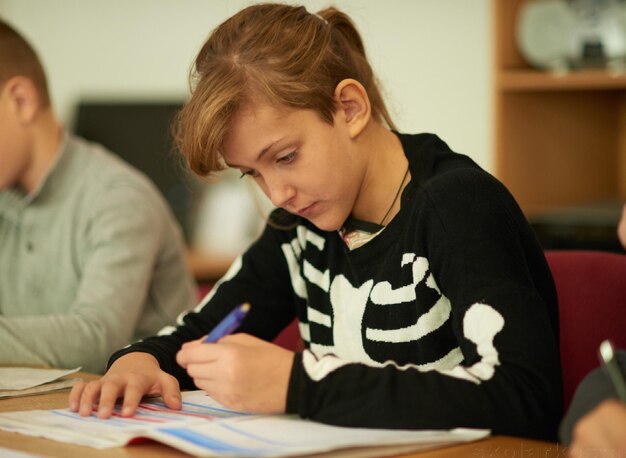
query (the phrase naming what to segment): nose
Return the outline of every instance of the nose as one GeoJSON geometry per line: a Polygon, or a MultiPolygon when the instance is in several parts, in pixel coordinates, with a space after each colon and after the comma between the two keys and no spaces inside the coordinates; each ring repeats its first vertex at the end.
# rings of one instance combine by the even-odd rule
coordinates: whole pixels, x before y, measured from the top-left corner
{"type": "Polygon", "coordinates": [[[296,193],[295,187],[288,183],[278,179],[274,178],[270,180],[266,180],[266,194],[274,206],[285,209],[293,199],[296,193]]]}

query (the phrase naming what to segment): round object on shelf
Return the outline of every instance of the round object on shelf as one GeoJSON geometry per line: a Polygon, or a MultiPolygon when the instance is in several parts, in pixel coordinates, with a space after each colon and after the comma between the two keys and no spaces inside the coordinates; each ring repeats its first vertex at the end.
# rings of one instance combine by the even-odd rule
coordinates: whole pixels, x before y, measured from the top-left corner
{"type": "Polygon", "coordinates": [[[564,1],[556,0],[545,0],[543,1],[529,1],[521,4],[517,22],[517,41],[520,51],[525,59],[533,66],[541,68],[559,69],[568,67],[568,55],[571,55],[571,38],[577,22],[574,12],[568,7],[564,1]]]}
{"type": "Polygon", "coordinates": [[[557,70],[567,70],[571,68],[602,67],[613,69],[624,69],[626,62],[626,0],[529,0],[521,4],[517,19],[516,40],[521,53],[532,66],[557,70]]]}

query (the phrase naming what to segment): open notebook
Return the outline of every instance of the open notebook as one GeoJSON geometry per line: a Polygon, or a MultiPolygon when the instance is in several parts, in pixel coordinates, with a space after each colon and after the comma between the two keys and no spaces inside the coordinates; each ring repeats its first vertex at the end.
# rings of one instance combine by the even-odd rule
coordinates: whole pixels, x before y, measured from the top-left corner
{"type": "Polygon", "coordinates": [[[183,410],[177,411],[168,409],[158,397],[141,404],[135,416],[131,418],[122,418],[117,410],[109,420],[99,420],[95,416],[83,417],[66,409],[21,411],[0,414],[0,429],[102,449],[130,445],[136,442],[151,439],[176,448],[195,456],[286,457],[328,454],[334,456],[358,457],[369,456],[382,456],[458,444],[483,438],[489,435],[489,431],[468,429],[417,431],[351,428],[330,426],[286,415],[259,415],[233,411],[225,408],[201,391],[183,392],[183,410]]]}

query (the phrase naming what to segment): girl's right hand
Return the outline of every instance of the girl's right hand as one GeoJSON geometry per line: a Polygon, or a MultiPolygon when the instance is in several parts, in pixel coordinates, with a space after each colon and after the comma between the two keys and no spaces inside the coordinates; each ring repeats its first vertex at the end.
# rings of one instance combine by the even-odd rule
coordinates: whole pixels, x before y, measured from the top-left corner
{"type": "Polygon", "coordinates": [[[180,390],[178,382],[173,376],[161,370],[157,360],[150,354],[139,352],[133,352],[125,355],[116,360],[105,374],[98,380],[87,382],[80,382],[74,385],[69,396],[69,406],[72,411],[77,412],[82,416],[90,416],[95,409],[99,418],[108,418],[112,415],[113,409],[118,398],[123,398],[122,416],[127,417],[134,415],[136,409],[144,395],[161,395],[167,407],[174,409],[180,409],[182,404],[180,390]]]}

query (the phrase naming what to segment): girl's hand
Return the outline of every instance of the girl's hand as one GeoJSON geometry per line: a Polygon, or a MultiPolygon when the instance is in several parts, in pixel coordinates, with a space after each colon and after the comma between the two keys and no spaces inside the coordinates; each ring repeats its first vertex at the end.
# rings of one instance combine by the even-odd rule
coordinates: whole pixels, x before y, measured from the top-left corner
{"type": "Polygon", "coordinates": [[[186,343],[177,354],[177,361],[193,379],[197,387],[203,389],[213,398],[225,406],[236,410],[259,413],[285,413],[288,383],[293,362],[294,353],[275,345],[246,334],[233,334],[220,339],[217,343],[203,344],[201,340],[186,343]]]}
{"type": "Polygon", "coordinates": [[[72,411],[77,412],[82,416],[90,416],[95,409],[99,418],[108,418],[112,415],[113,409],[118,398],[123,398],[122,416],[127,417],[134,415],[136,409],[144,395],[161,395],[166,405],[172,409],[181,409],[181,397],[178,381],[173,377],[160,369],[158,362],[152,355],[140,352],[133,352],[125,355],[116,360],[102,378],[87,383],[81,382],[74,385],[69,396],[69,406],[72,411]]]}

